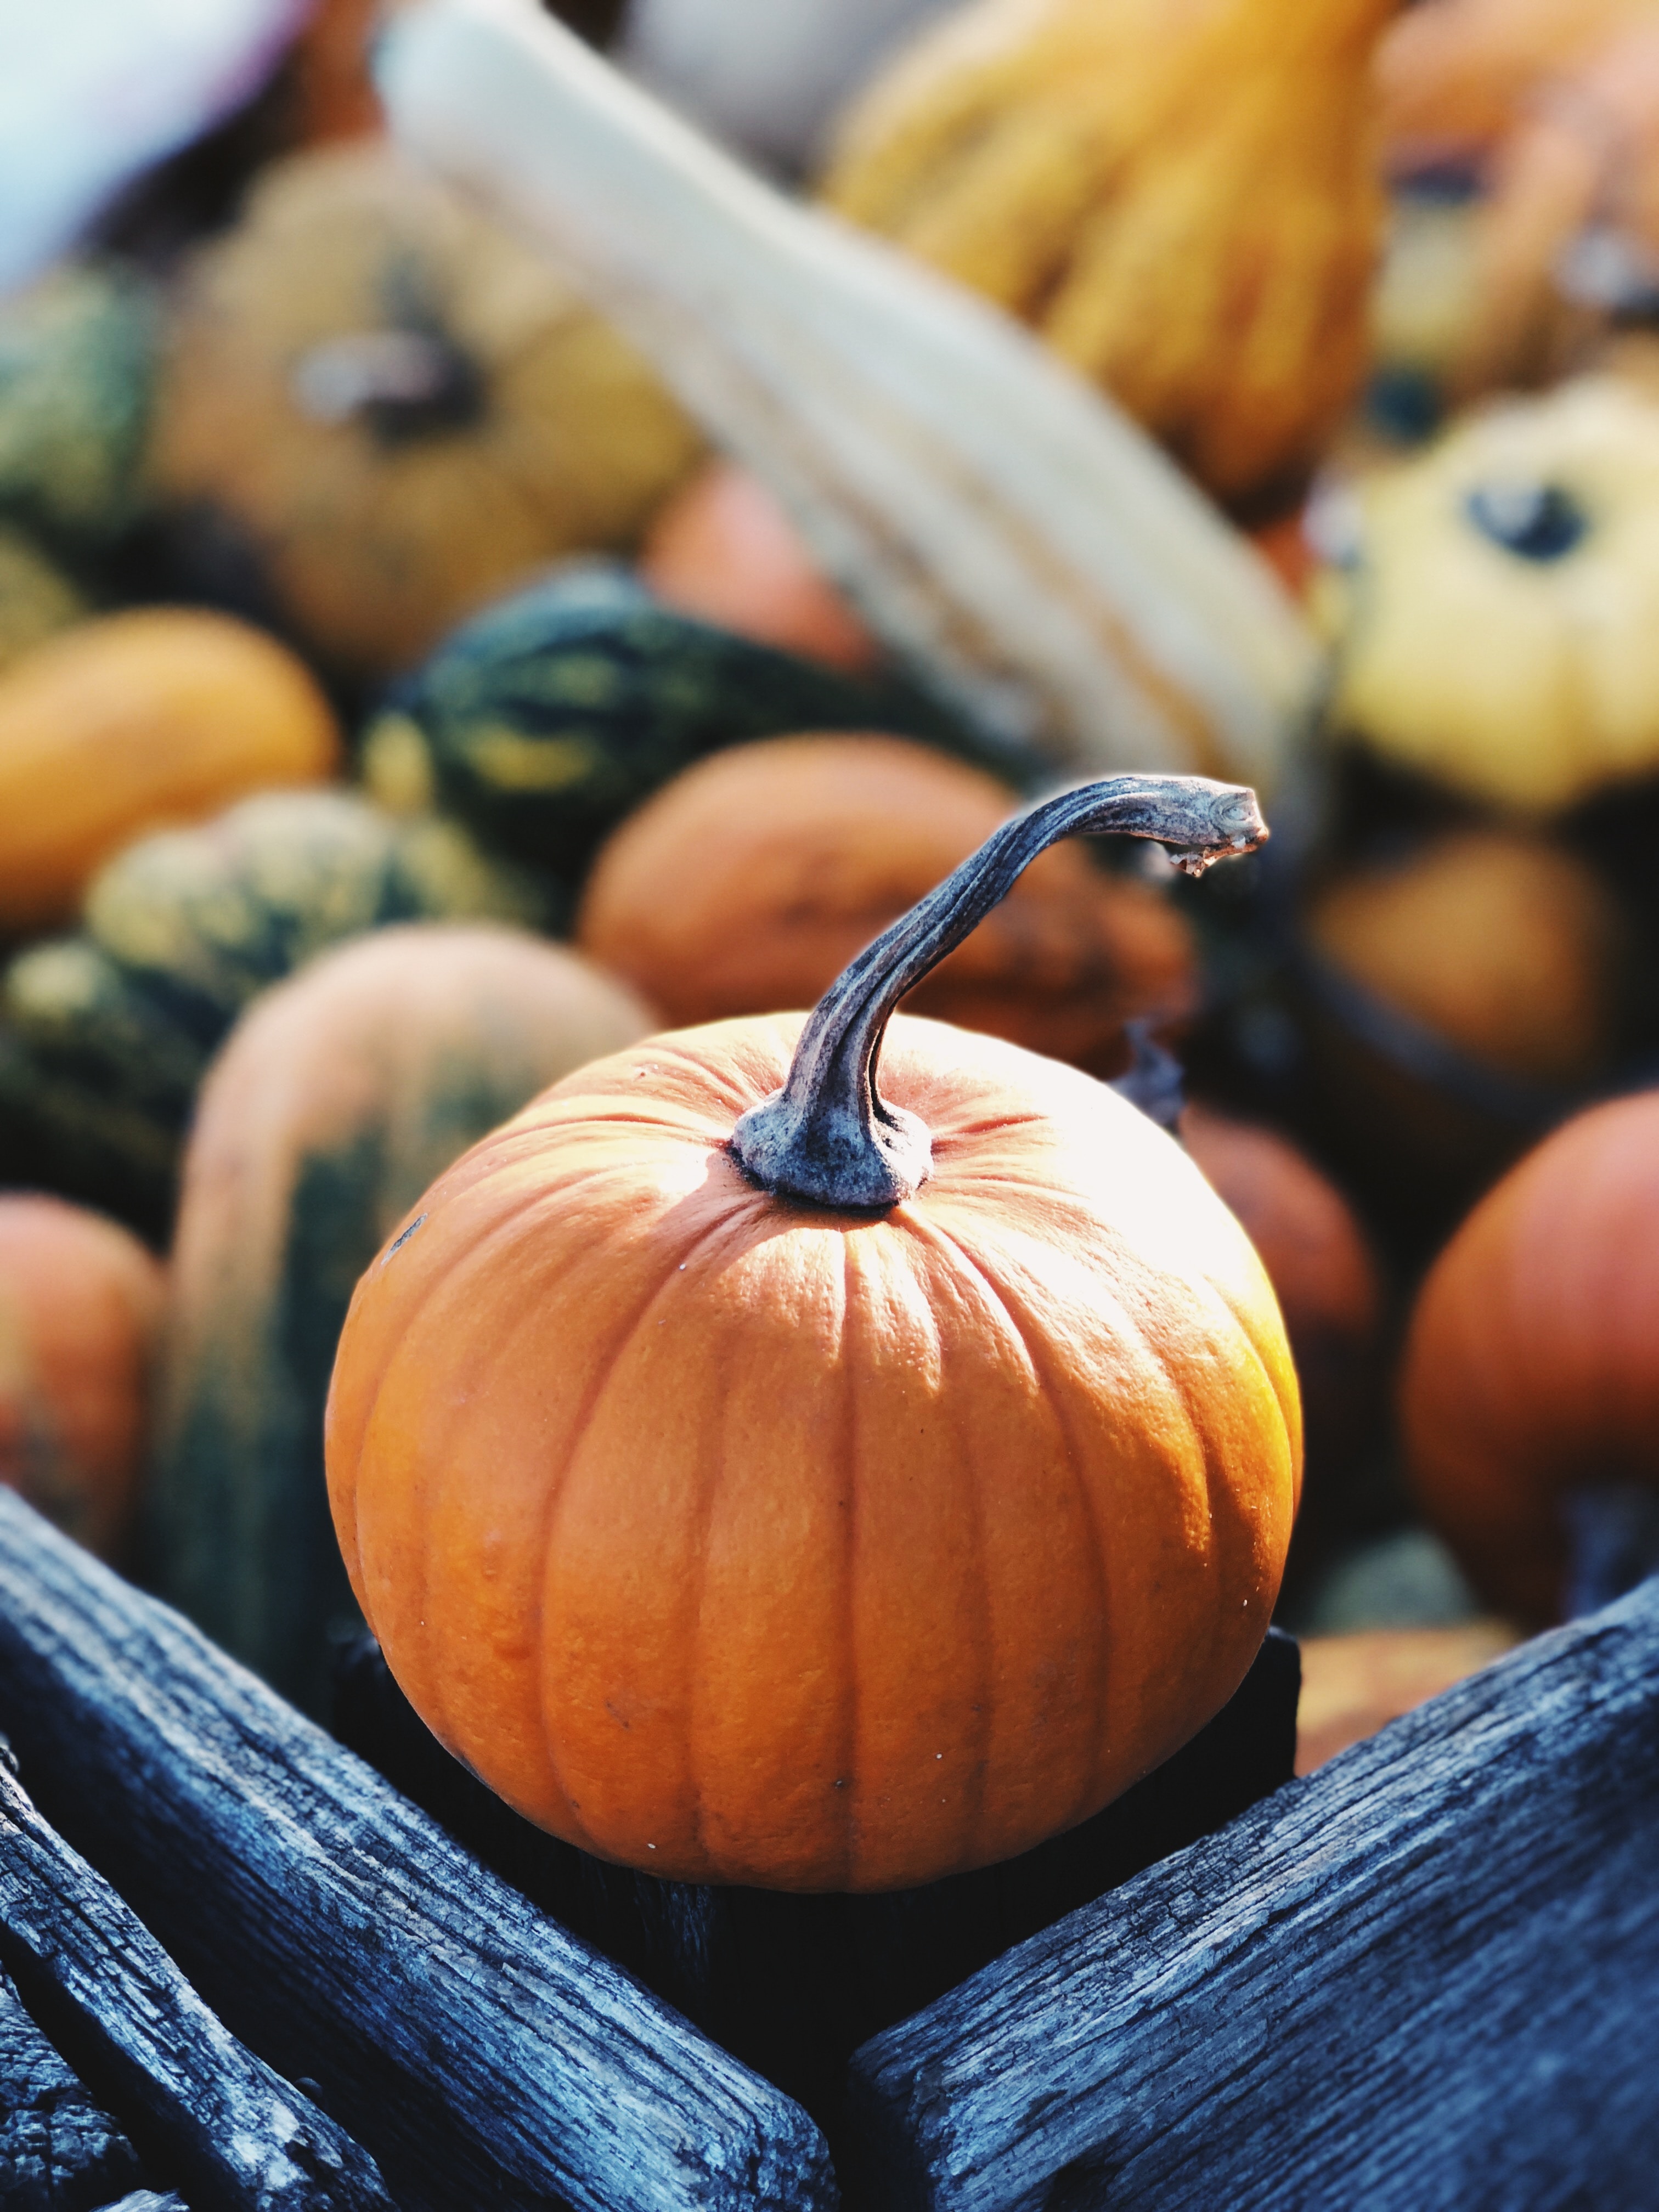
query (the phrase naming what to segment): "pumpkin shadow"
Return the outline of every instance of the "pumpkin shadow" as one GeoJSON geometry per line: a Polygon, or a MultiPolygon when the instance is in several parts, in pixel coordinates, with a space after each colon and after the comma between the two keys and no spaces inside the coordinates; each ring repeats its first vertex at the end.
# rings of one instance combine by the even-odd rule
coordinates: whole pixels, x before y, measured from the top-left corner
{"type": "Polygon", "coordinates": [[[1273,1629],[1234,1698],[1182,1749],[1097,1814],[1012,1860],[911,1889],[871,1894],[797,1893],[672,1881],[604,1861],[538,1829],[503,1803],[435,1741],[402,1695],[371,1635],[341,1647],[335,1667],[333,1731],[501,1878],[641,1982],[750,2066],[806,2106],[837,2154],[846,2142],[847,2065],[858,2045],[945,1994],[1006,1950],[1235,1817],[1292,1776],[1301,1656],[1293,1638],[1273,1629]]]}

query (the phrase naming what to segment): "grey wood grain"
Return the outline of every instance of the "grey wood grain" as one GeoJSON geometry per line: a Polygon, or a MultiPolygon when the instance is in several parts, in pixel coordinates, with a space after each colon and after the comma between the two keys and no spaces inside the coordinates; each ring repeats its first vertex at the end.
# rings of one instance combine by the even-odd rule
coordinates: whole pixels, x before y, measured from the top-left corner
{"type": "Polygon", "coordinates": [[[69,2051],[82,2048],[121,2093],[114,2101],[142,2119],[168,2172],[184,2181],[206,2212],[396,2212],[372,2158],[329,2118],[235,2040],[115,1891],[43,1820],[9,1767],[0,1762],[0,1956],[69,2051]]]}
{"type": "Polygon", "coordinates": [[[398,2201],[413,2212],[568,2204],[581,2212],[813,2212],[835,2202],[835,2182],[821,2134],[803,2112],[482,1868],[386,1783],[178,1618],[75,1548],[9,1492],[0,1492],[0,1717],[41,1810],[119,1889],[234,2033],[331,2113],[375,2154],[398,2201]]]}
{"type": "Polygon", "coordinates": [[[9,1976],[0,1967],[0,2212],[85,2212],[140,2179],[140,2164],[132,2145],[113,2118],[104,2110],[31,2018],[9,1976]]]}
{"type": "Polygon", "coordinates": [[[1598,1614],[1532,1643],[999,1960],[929,2009],[868,2043],[854,2058],[853,2095],[862,2173],[878,2203],[946,2212],[1071,2212],[1079,2207],[1340,2212],[1633,2212],[1659,2197],[1659,1581],[1598,1614]]]}

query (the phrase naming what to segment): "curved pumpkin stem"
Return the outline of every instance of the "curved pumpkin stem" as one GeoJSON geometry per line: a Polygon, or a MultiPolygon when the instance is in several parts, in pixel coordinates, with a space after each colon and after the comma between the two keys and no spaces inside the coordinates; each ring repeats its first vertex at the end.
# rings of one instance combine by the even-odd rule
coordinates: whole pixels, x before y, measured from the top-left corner
{"type": "Polygon", "coordinates": [[[778,1195],[840,1208],[884,1210],[912,1196],[931,1171],[931,1136],[920,1118],[883,1100],[876,1085],[876,1062],[888,1022],[898,1002],[1006,896],[1026,866],[1047,848],[1071,834],[1115,833],[1161,842],[1184,872],[1200,875],[1216,860],[1254,851],[1268,836],[1252,790],[1196,777],[1122,775],[1094,781],[1062,793],[1006,823],[944,881],[860,954],[824,994],[805,1023],[785,1085],[737,1121],[730,1148],[750,1179],[778,1195]]]}

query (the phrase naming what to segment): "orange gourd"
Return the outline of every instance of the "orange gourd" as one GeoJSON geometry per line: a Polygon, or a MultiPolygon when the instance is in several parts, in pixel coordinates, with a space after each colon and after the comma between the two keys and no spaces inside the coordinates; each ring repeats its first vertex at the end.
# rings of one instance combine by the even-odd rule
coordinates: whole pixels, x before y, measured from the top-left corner
{"type": "Polygon", "coordinates": [[[882,649],[845,600],[825,579],[782,507],[758,479],[729,462],[714,461],[659,510],[641,553],[641,577],[666,604],[728,630],[853,672],[866,672],[880,659],[882,649]]]}
{"type": "Polygon", "coordinates": [[[73,920],[89,878],[118,848],[154,829],[199,820],[260,788],[314,783],[333,773],[340,744],[332,710],[304,664],[272,637],[228,616],[193,609],[149,608],[82,622],[34,649],[0,676],[0,933],[41,930],[73,920]]]}
{"type": "MultiPolygon", "coordinates": [[[[824,732],[767,740],[720,752],[684,771],[627,819],[600,852],[579,914],[576,940],[592,957],[628,980],[677,1024],[811,1004],[852,957],[985,840],[1013,809],[1013,795],[986,774],[902,738],[824,732]]],[[[1181,915],[1150,885],[1103,874],[1074,846],[1045,852],[970,937],[919,985],[906,1006],[1103,1073],[1122,1066],[1124,1022],[1136,1017],[1166,1018],[1189,1010],[1197,988],[1193,940],[1181,915]]]]}
{"type": "Polygon", "coordinates": [[[1269,1128],[1250,1124],[1194,1101],[1182,1114],[1179,1133],[1190,1155],[1249,1235],[1275,1291],[1297,1364],[1310,1442],[1320,1459],[1357,1444],[1358,1424],[1367,1410],[1382,1317],[1382,1294],[1377,1264],[1352,1208],[1338,1188],[1288,1140],[1269,1128]]]}
{"type": "Polygon", "coordinates": [[[1486,155],[1525,112],[1543,82],[1585,58],[1595,47],[1647,11],[1649,0],[1419,0],[1389,29],[1376,56],[1376,80],[1383,134],[1393,161],[1401,167],[1474,159],[1486,155]]]}
{"type": "Polygon", "coordinates": [[[148,1443],[150,1387],[163,1310],[163,1275],[157,1262],[134,1237],[111,1220],[47,1194],[0,1194],[0,1479],[88,1547],[106,1555],[118,1548],[136,1502],[148,1443]]]}
{"type": "Polygon", "coordinates": [[[1249,793],[1194,780],[1123,777],[1066,793],[1008,826],[851,966],[813,1012],[733,1021],[650,1038],[560,1083],[441,1177],[362,1278],[342,1336],[328,1407],[325,1456],[335,1523],[356,1596],[403,1690],[439,1737],[523,1814],[590,1851],[667,1876],[800,1889],[884,1889],[1002,1859],[1091,1814],[1190,1736],[1237,1686],[1267,1626],[1300,1478],[1294,1373],[1271,1291],[1249,1243],[1176,1143],[1107,1087],[1005,1042],[891,1012],[902,991],[968,931],[1047,842],[1082,828],[1159,837],[1195,866],[1251,846],[1262,832],[1249,793]]]}
{"type": "Polygon", "coordinates": [[[841,123],[823,191],[831,205],[1018,315],[1167,447],[1206,489],[1237,513],[1262,520],[1293,504],[1350,405],[1366,368],[1368,295],[1385,214],[1373,141],[1372,57],[1396,0],[986,0],[947,19],[860,93],[841,123]]]}
{"type": "Polygon", "coordinates": [[[1540,839],[1494,828],[1452,831],[1396,855],[1354,866],[1321,890],[1307,910],[1308,943],[1337,975],[1487,1067],[1534,1083],[1583,1084],[1607,1065],[1617,1038],[1624,950],[1620,914],[1602,881],[1575,854],[1540,839]]]}
{"type": "Polygon", "coordinates": [[[1559,1617],[1569,1542],[1562,1509],[1577,1486],[1627,1481],[1659,1488],[1659,1093],[1648,1092],[1590,1109],[1561,1127],[1490,1192],[1455,1236],[1426,1279],[1411,1322],[1401,1377],[1401,1415],[1412,1479],[1424,1510],[1452,1546],[1478,1589],[1500,1610],[1535,1623],[1559,1617]]]}

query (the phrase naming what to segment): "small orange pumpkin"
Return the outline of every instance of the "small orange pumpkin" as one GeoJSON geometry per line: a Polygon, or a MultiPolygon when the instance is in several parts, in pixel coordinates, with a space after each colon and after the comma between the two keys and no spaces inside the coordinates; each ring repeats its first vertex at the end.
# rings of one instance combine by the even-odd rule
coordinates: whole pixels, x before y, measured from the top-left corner
{"type": "Polygon", "coordinates": [[[1276,1133],[1194,1101],[1182,1115],[1179,1133],[1190,1155],[1244,1228],[1260,1255],[1278,1298],[1294,1354],[1315,1462],[1352,1446],[1370,1396],[1382,1317],[1382,1293],[1377,1265],[1354,1212],[1338,1188],[1292,1144],[1276,1133]]]}
{"type": "Polygon", "coordinates": [[[1249,1242],[1176,1143],[1103,1085],[1004,1042],[890,1012],[900,996],[998,899],[1036,851],[1072,829],[1166,839],[1193,866],[1251,846],[1262,833],[1250,794],[1196,780],[1123,777],[1066,793],[1009,825],[852,965],[812,1013],[730,1022],[648,1039],[560,1083],[441,1178],[362,1278],[341,1340],[328,1408],[325,1455],[335,1523],[357,1598],[403,1690],[440,1738],[523,1814],[591,1851],[671,1877],[802,1889],[884,1889],[1005,1858],[1086,1817],[1191,1735],[1236,1687],[1267,1628],[1300,1479],[1295,1376],[1273,1295],[1249,1242]]]}
{"type": "Polygon", "coordinates": [[[660,508],[640,556],[641,578],[667,604],[726,629],[855,673],[871,670],[881,658],[881,647],[819,570],[787,514],[759,479],[729,462],[716,460],[660,508]]]}
{"type": "MultiPolygon", "coordinates": [[[[852,957],[985,840],[1014,808],[1012,794],[986,774],[900,738],[823,732],[766,740],[715,754],[674,779],[623,823],[602,850],[586,890],[575,932],[584,951],[632,983],[675,1024],[811,1004],[852,957]]],[[[1134,1017],[1168,1018],[1188,1011],[1196,993],[1196,957],[1182,916],[1151,885],[1105,875],[1073,846],[1040,856],[1006,898],[910,995],[907,1006],[1107,1074],[1123,1064],[1123,1023],[1134,1017]]]]}
{"type": "Polygon", "coordinates": [[[0,1194],[0,1479],[90,1549],[107,1555],[118,1547],[136,1500],[148,1443],[150,1388],[163,1309],[163,1275],[157,1262],[134,1237],[111,1220],[47,1194],[0,1194]]]}
{"type": "Polygon", "coordinates": [[[1443,1251],[1425,1283],[1410,1327],[1402,1373],[1401,1408],[1410,1469],[1419,1501],[1482,1593],[1500,1610],[1535,1624],[1559,1617],[1567,1543],[1563,1501],[1579,1485],[1631,1482],[1659,1487],[1659,1092],[1606,1103],[1571,1120],[1537,1147],[1483,1200],[1443,1251]]]}

